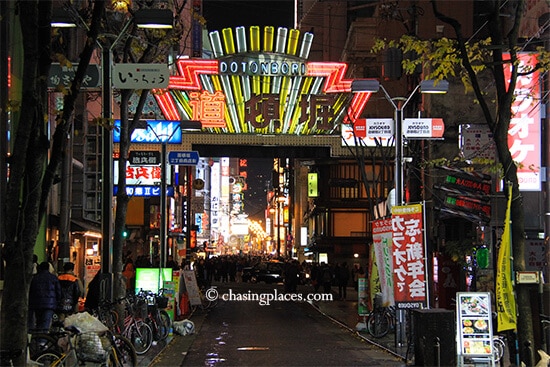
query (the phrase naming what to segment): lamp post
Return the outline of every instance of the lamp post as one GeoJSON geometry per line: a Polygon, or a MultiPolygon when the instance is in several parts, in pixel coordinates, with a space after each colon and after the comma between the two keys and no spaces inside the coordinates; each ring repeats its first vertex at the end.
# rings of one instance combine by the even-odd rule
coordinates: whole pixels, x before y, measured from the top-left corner
{"type": "Polygon", "coordinates": [[[395,205],[402,205],[404,202],[403,163],[403,110],[418,91],[421,93],[436,94],[446,93],[448,89],[449,83],[445,80],[438,81],[430,80],[421,81],[410,94],[407,98],[398,97],[392,98],[384,87],[377,80],[371,79],[360,79],[352,81],[352,92],[368,92],[375,93],[382,89],[385,96],[395,110],[394,119],[395,117],[395,173],[395,205]]]}
{"type": "MultiPolygon", "coordinates": [[[[449,84],[446,80],[439,81],[427,80],[421,81],[406,98],[398,97],[393,99],[387,91],[377,80],[363,79],[352,81],[352,92],[367,92],[376,93],[381,88],[386,98],[391,104],[395,111],[395,173],[395,202],[391,205],[403,205],[404,201],[403,166],[403,110],[418,91],[422,93],[442,94],[447,92],[449,84]]],[[[397,314],[397,324],[395,336],[395,342],[396,346],[401,346],[405,341],[405,313],[403,309],[398,309],[397,314]]],[[[426,282],[426,301],[429,307],[429,291],[428,282],[426,282]]],[[[427,273],[427,259],[425,259],[425,270],[427,273]]]]}
{"type": "MultiPolygon", "coordinates": [[[[145,120],[140,120],[136,129],[143,129],[151,131],[157,140],[161,145],[161,178],[160,187],[161,191],[160,196],[160,204],[161,212],[159,236],[160,236],[159,250],[160,254],[160,268],[165,267],[167,255],[166,256],[167,248],[167,207],[167,168],[166,170],[167,163],[166,159],[167,153],[167,144],[178,130],[182,131],[200,131],[202,127],[201,121],[181,120],[179,124],[170,134],[158,134],[152,126],[145,120]]],[[[188,192],[187,213],[186,212],[187,224],[187,231],[186,235],[187,241],[187,246],[189,246],[190,232],[190,207],[189,190],[188,192]]],[[[189,166],[187,172],[188,176],[187,181],[189,180],[189,166]]],[[[190,186],[188,182],[187,187],[188,190],[190,186]]]]}
{"type": "MultiPolygon", "coordinates": [[[[112,118],[112,57],[113,49],[126,34],[127,30],[134,21],[139,28],[172,28],[173,20],[173,16],[172,12],[166,9],[161,12],[157,9],[141,9],[135,13],[134,18],[129,19],[125,24],[116,39],[109,45],[99,45],[102,50],[102,75],[103,79],[102,88],[103,103],[102,116],[105,121],[110,121],[112,118]]],[[[113,229],[112,225],[113,221],[112,203],[113,199],[113,138],[112,131],[106,127],[102,131],[102,185],[101,208],[102,244],[102,268],[103,272],[113,273],[113,250],[112,245],[113,229]]]]}

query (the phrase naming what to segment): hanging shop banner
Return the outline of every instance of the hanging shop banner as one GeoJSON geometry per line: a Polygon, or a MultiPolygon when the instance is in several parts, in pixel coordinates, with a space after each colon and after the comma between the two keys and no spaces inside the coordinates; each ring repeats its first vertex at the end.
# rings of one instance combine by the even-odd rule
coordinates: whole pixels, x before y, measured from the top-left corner
{"type": "Polygon", "coordinates": [[[485,357],[492,361],[490,365],[494,365],[492,346],[492,328],[491,324],[492,318],[490,293],[486,292],[457,292],[456,297],[457,337],[457,353],[461,359],[471,357],[485,357]]]}
{"type": "Polygon", "coordinates": [[[393,273],[392,239],[392,219],[381,219],[373,221],[373,245],[380,283],[380,290],[382,294],[382,302],[384,307],[390,306],[394,304],[393,273]]]}
{"type": "Polygon", "coordinates": [[[412,204],[410,205],[396,206],[392,207],[393,274],[394,297],[397,308],[404,309],[421,308],[426,305],[426,274],[423,222],[423,208],[422,204],[412,204]]]}
{"type": "Polygon", "coordinates": [[[368,293],[367,305],[369,310],[374,310],[375,299],[376,295],[381,293],[380,284],[380,279],[378,275],[379,272],[378,269],[377,261],[375,257],[375,251],[374,246],[369,246],[369,253],[366,271],[366,274],[370,275],[367,280],[367,286],[368,293]]]}
{"type": "Polygon", "coordinates": [[[368,297],[366,278],[358,278],[358,315],[361,316],[366,316],[369,314],[368,297]]]}
{"type": "MultiPolygon", "coordinates": [[[[535,67],[538,63],[536,54],[528,53],[518,53],[519,72],[525,74],[517,76],[516,87],[514,93],[515,98],[512,103],[512,114],[508,134],[508,144],[512,158],[516,164],[520,191],[541,191],[541,135],[541,106],[541,83],[542,79],[539,71],[535,67]]],[[[511,63],[504,63],[505,80],[508,85],[511,75],[511,63]]]]}
{"type": "Polygon", "coordinates": [[[511,245],[511,209],[512,187],[510,184],[508,192],[508,200],[505,218],[504,230],[502,235],[500,247],[498,252],[497,265],[496,294],[496,304],[498,316],[498,332],[506,330],[516,330],[516,308],[514,294],[512,274],[511,245]]]}

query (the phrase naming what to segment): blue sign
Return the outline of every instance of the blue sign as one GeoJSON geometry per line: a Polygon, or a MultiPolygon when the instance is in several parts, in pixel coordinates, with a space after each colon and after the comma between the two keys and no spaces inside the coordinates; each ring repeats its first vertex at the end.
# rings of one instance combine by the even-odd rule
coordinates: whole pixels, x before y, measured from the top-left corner
{"type": "MultiPolygon", "coordinates": [[[[126,193],[131,197],[152,197],[156,196],[160,197],[161,191],[160,186],[137,186],[126,186],[126,193]]],[[[174,196],[174,186],[166,186],[166,194],[169,198],[174,196]]],[[[118,185],[115,185],[113,194],[116,195],[118,191],[118,185]]]]}
{"type": "MultiPolygon", "coordinates": [[[[164,143],[171,144],[181,144],[182,140],[182,132],[180,126],[180,121],[162,120],[147,120],[147,129],[135,129],[130,137],[131,143],[158,144],[164,143]]],[[[113,143],[120,143],[120,120],[114,120],[113,139],[113,143]]]]}
{"type": "Polygon", "coordinates": [[[169,152],[168,157],[168,161],[170,165],[175,165],[190,166],[197,165],[199,160],[199,155],[198,151],[175,151],[173,152],[169,152]]]}

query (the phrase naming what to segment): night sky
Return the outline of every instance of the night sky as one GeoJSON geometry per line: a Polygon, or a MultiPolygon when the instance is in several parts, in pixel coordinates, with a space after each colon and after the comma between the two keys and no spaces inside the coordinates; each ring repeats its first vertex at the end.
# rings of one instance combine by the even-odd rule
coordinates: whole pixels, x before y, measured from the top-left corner
{"type": "Polygon", "coordinates": [[[212,0],[203,0],[203,16],[206,20],[206,24],[209,31],[219,30],[220,31],[224,28],[234,28],[239,26],[243,26],[247,27],[252,26],[268,26],[293,28],[294,14],[294,0],[280,0],[276,1],[262,0],[240,1],[212,0]]]}

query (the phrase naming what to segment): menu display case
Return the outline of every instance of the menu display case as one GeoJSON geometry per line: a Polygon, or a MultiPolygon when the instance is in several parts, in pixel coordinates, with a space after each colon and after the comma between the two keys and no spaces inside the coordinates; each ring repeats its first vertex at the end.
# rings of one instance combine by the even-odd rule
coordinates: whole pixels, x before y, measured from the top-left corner
{"type": "Polygon", "coordinates": [[[492,338],[492,318],[490,293],[480,292],[459,292],[457,295],[457,351],[460,361],[471,360],[486,360],[490,365],[494,365],[492,338]]]}

